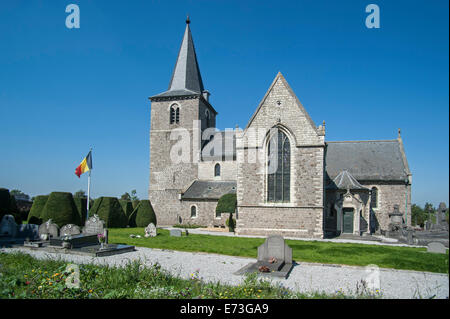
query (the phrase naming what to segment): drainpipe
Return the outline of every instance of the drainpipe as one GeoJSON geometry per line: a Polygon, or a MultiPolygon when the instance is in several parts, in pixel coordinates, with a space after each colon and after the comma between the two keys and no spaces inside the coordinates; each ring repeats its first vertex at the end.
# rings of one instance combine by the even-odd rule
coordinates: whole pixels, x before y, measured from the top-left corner
{"type": "Polygon", "coordinates": [[[408,190],[407,188],[408,184],[408,180],[406,177],[405,182],[405,223],[407,227],[408,218],[407,215],[407,208],[408,194],[408,190]]]}

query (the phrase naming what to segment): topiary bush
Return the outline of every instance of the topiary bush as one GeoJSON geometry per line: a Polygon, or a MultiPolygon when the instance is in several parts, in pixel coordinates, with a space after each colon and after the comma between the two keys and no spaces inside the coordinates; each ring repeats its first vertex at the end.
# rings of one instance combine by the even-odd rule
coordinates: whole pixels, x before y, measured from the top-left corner
{"type": "Polygon", "coordinates": [[[226,194],[222,196],[221,196],[216,207],[216,212],[221,214],[222,213],[234,213],[236,209],[237,203],[237,199],[236,194],[226,194]]]}
{"type": "Polygon", "coordinates": [[[28,215],[28,219],[27,220],[28,224],[35,224],[39,225],[42,224],[42,220],[41,215],[45,205],[49,197],[49,195],[40,195],[35,197],[30,211],[28,215]]]}
{"type": "Polygon", "coordinates": [[[0,222],[4,215],[11,215],[14,217],[15,221],[17,224],[21,224],[22,220],[20,212],[17,207],[16,202],[14,196],[11,196],[8,189],[4,188],[0,188],[0,222]]]}
{"type": "Polygon", "coordinates": [[[96,214],[106,223],[106,227],[111,228],[122,228],[127,226],[128,220],[126,216],[118,199],[114,197],[100,197],[95,200],[93,205],[89,212],[90,217],[96,214]]]}
{"type": "Polygon", "coordinates": [[[130,227],[146,227],[151,223],[153,223],[156,227],[157,223],[156,215],[151,204],[149,200],[141,200],[131,215],[129,219],[129,223],[130,227]]]}
{"type": "Polygon", "coordinates": [[[0,188],[0,222],[2,218],[2,217],[7,214],[9,213],[9,207],[10,197],[9,190],[4,188],[0,188]]]}
{"type": "Polygon", "coordinates": [[[73,198],[72,194],[67,192],[52,192],[49,197],[42,211],[41,216],[42,222],[45,222],[50,219],[56,224],[60,227],[67,224],[73,224],[81,226],[81,220],[73,198]]]}
{"type": "Polygon", "coordinates": [[[216,207],[216,213],[229,213],[230,215],[226,222],[226,224],[229,228],[229,232],[234,232],[235,226],[236,224],[234,219],[233,218],[233,214],[236,210],[237,204],[237,199],[236,194],[226,194],[222,196],[221,196],[216,207]]]}
{"type": "Polygon", "coordinates": [[[132,202],[128,200],[119,200],[119,201],[126,216],[128,220],[134,209],[133,208],[132,202]]]}
{"type": "Polygon", "coordinates": [[[85,225],[87,209],[87,198],[85,197],[74,197],[74,202],[76,206],[77,210],[78,213],[80,217],[81,225],[85,225]]]}

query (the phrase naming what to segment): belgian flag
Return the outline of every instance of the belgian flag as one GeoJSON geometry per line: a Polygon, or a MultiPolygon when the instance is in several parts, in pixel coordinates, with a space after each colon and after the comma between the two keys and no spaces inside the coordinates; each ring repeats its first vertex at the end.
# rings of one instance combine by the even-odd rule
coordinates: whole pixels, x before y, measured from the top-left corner
{"type": "Polygon", "coordinates": [[[76,169],[75,172],[75,173],[79,178],[84,173],[92,169],[92,157],[91,150],[76,169]]]}

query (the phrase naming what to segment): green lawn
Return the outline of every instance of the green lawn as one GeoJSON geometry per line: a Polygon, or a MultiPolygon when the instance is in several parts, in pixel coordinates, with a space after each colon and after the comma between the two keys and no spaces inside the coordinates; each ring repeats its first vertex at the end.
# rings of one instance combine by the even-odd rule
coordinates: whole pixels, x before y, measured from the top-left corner
{"type": "MultiPolygon", "coordinates": [[[[449,259],[448,250],[446,255],[427,253],[425,248],[417,248],[371,245],[361,244],[335,243],[315,241],[286,240],[287,244],[293,249],[293,259],[297,262],[308,262],[365,266],[373,263],[379,267],[444,273],[448,273],[449,267],[449,259]]],[[[204,235],[192,234],[180,237],[171,237],[168,230],[158,229],[158,236],[153,238],[144,238],[144,228],[109,229],[109,243],[125,244],[143,247],[166,249],[182,251],[215,253],[234,256],[257,257],[257,247],[264,242],[264,238],[250,238],[204,235]],[[129,234],[140,234],[142,238],[130,238],[129,234]]]]}
{"type": "Polygon", "coordinates": [[[231,286],[218,283],[205,283],[197,272],[192,274],[188,280],[172,275],[157,264],[145,267],[138,261],[130,262],[123,267],[113,267],[87,264],[78,266],[78,270],[73,273],[66,267],[70,264],[59,260],[39,260],[23,253],[0,253],[0,299],[14,298],[23,299],[99,299],[121,298],[134,299],[189,299],[193,298],[206,299],[259,299],[268,298],[272,299],[299,298],[335,299],[350,298],[381,298],[381,293],[368,290],[362,290],[351,295],[345,295],[341,290],[331,294],[326,294],[319,292],[304,293],[292,291],[281,284],[274,285],[265,279],[258,278],[256,274],[245,277],[242,283],[237,286],[231,286]],[[77,288],[68,287],[67,283],[76,281],[80,284],[77,288]]]}

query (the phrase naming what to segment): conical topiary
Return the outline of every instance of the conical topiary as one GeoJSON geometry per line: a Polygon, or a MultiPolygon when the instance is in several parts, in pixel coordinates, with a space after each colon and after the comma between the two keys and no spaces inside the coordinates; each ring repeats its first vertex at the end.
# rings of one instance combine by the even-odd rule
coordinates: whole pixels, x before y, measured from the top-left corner
{"type": "Polygon", "coordinates": [[[85,197],[75,197],[74,200],[75,206],[76,204],[77,211],[80,217],[81,222],[81,226],[85,224],[87,209],[87,198],[85,197]]]}
{"type": "Polygon", "coordinates": [[[119,228],[126,227],[127,223],[127,219],[118,199],[114,197],[100,197],[95,200],[93,205],[89,212],[89,216],[93,216],[95,214],[99,216],[101,220],[103,220],[108,228],[119,228]]]}
{"type": "Polygon", "coordinates": [[[49,197],[41,214],[42,223],[50,219],[56,224],[60,227],[67,224],[73,224],[81,226],[81,220],[79,215],[71,193],[63,192],[52,192],[49,197]]]}
{"type": "Polygon", "coordinates": [[[49,195],[39,195],[34,198],[33,203],[28,216],[28,224],[35,224],[39,225],[42,224],[42,220],[41,215],[45,205],[49,197],[49,195]]]}
{"type": "Polygon", "coordinates": [[[120,203],[125,214],[128,220],[133,211],[133,209],[132,202],[128,200],[119,200],[120,203]]]}
{"type": "Polygon", "coordinates": [[[131,227],[146,227],[151,223],[153,223],[156,227],[157,223],[157,219],[152,206],[149,200],[141,200],[134,211],[130,217],[129,222],[131,227]]]}
{"type": "Polygon", "coordinates": [[[2,218],[2,217],[7,214],[9,213],[9,207],[10,197],[9,190],[4,188],[0,188],[0,222],[2,218]]]}

